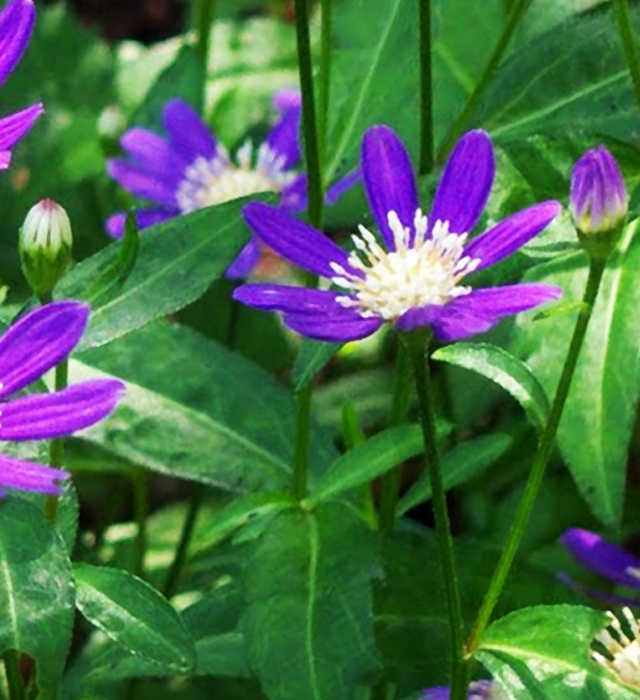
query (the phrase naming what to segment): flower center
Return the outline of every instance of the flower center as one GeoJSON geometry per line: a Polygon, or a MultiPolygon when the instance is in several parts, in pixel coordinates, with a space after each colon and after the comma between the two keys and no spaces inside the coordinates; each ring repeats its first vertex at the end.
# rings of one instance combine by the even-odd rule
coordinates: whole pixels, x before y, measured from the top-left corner
{"type": "Polygon", "coordinates": [[[414,233],[402,225],[395,211],[388,212],[388,222],[393,234],[396,251],[386,252],[377,242],[372,233],[359,225],[360,236],[351,236],[357,250],[348,257],[351,267],[361,272],[362,276],[351,273],[333,262],[331,266],[336,275],[331,282],[353,294],[336,299],[343,307],[359,307],[362,317],[381,316],[385,320],[396,319],[410,309],[433,305],[444,305],[453,298],[467,294],[472,290],[468,287],[456,286],[462,278],[477,268],[481,260],[463,256],[467,234],[450,233],[448,222],[436,222],[431,237],[427,238],[427,219],[418,208],[414,218],[414,233]]]}
{"type": "Polygon", "coordinates": [[[624,631],[619,621],[612,613],[608,613],[611,620],[610,624],[595,636],[594,640],[604,647],[606,655],[597,651],[591,651],[591,658],[617,676],[621,682],[636,689],[640,690],[640,626],[634,617],[629,608],[622,608],[622,613],[629,629],[629,634],[624,631]]]}
{"type": "Polygon", "coordinates": [[[277,156],[265,143],[260,147],[256,164],[251,163],[252,145],[248,142],[237,152],[237,165],[232,163],[223,149],[219,146],[217,155],[210,160],[199,156],[186,170],[184,176],[177,189],[176,198],[178,206],[183,214],[208,206],[220,204],[240,197],[268,191],[273,192],[280,192],[296,178],[296,173],[284,169],[284,158],[277,156]]]}

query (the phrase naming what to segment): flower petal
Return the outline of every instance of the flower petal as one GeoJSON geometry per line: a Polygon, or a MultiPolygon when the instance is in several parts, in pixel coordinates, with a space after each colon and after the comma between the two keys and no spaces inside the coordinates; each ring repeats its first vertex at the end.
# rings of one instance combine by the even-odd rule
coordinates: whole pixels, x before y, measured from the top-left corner
{"type": "Polygon", "coordinates": [[[348,174],[328,188],[325,198],[326,203],[331,206],[337,203],[342,196],[350,189],[361,180],[362,174],[360,169],[356,169],[348,174]]]}
{"type": "Polygon", "coordinates": [[[209,159],[215,157],[217,150],[217,142],[206,125],[194,109],[187,103],[179,99],[173,99],[166,104],[163,110],[162,120],[164,128],[169,136],[172,146],[185,158],[191,163],[199,156],[209,159]]]}
{"type": "Polygon", "coordinates": [[[20,319],[5,332],[0,339],[0,398],[6,397],[30,384],[67,357],[79,341],[85,329],[89,315],[89,306],[73,301],[60,301],[41,306],[20,319]]]}
{"type": "Polygon", "coordinates": [[[175,184],[165,181],[161,177],[149,173],[144,169],[123,159],[111,159],[107,161],[108,174],[123,187],[138,197],[152,201],[168,208],[177,208],[175,184]]]}
{"type": "Polygon", "coordinates": [[[640,560],[631,554],[594,533],[580,529],[570,529],[561,536],[560,540],[577,560],[591,570],[618,584],[633,588],[640,589],[640,560]]]}
{"type": "Polygon", "coordinates": [[[258,239],[254,237],[250,240],[227,270],[225,276],[230,279],[243,279],[249,276],[253,269],[258,263],[260,259],[260,245],[258,239]]]}
{"type": "Polygon", "coordinates": [[[274,92],[272,99],[273,108],[282,114],[283,113],[291,109],[300,109],[302,104],[302,96],[299,89],[287,88],[283,88],[274,92]]]}
{"type": "Polygon", "coordinates": [[[291,106],[282,111],[281,117],[271,130],[266,139],[266,143],[275,154],[281,168],[287,170],[296,165],[301,160],[300,135],[301,105],[297,106],[291,106]]]}
{"type": "Polygon", "coordinates": [[[441,687],[436,687],[425,689],[421,695],[419,700],[449,700],[450,696],[450,688],[447,686],[439,686],[441,687]]]}
{"type": "Polygon", "coordinates": [[[286,314],[283,318],[285,324],[294,331],[309,338],[326,342],[347,342],[362,339],[372,334],[380,328],[384,322],[382,318],[364,318],[353,310],[352,313],[334,317],[320,314],[286,314]]]}
{"type": "Polygon", "coordinates": [[[124,393],[126,385],[116,380],[95,380],[81,383],[51,394],[36,394],[22,397],[1,405],[0,440],[18,441],[31,440],[46,440],[68,435],[97,423],[110,413],[124,393]]]}
{"type": "MultiPolygon", "coordinates": [[[[139,231],[159,223],[163,222],[180,214],[179,210],[151,209],[141,209],[134,212],[139,231]]],[[[110,236],[114,238],[121,238],[124,234],[125,221],[127,216],[126,212],[118,212],[110,217],[107,221],[105,227],[110,236]]]]}
{"type": "Polygon", "coordinates": [[[340,248],[319,231],[295,219],[277,207],[257,202],[252,202],[244,207],[243,215],[250,228],[270,247],[284,259],[309,271],[328,278],[336,277],[336,273],[329,264],[334,262],[352,274],[363,275],[350,267],[347,253],[340,248]]]}
{"type": "Polygon", "coordinates": [[[292,182],[283,188],[279,205],[284,210],[292,214],[306,210],[308,205],[308,197],[307,192],[308,184],[307,175],[304,172],[295,178],[292,182]]]}
{"type": "Polygon", "coordinates": [[[447,342],[486,332],[496,323],[497,319],[482,314],[471,308],[453,308],[454,301],[445,306],[433,305],[412,309],[404,313],[395,323],[396,327],[404,331],[410,331],[422,326],[431,326],[435,335],[440,341],[447,342]]]}
{"type": "Polygon", "coordinates": [[[559,572],[557,576],[559,580],[566,584],[583,595],[597,599],[611,605],[615,605],[640,607],[640,598],[624,596],[608,593],[583,584],[579,583],[574,580],[564,572],[559,572]]]}
{"type": "Polygon", "coordinates": [[[167,140],[146,129],[135,127],[124,133],[120,140],[121,147],[133,158],[137,165],[162,179],[166,182],[173,182],[177,185],[182,178],[184,173],[190,162],[170,146],[167,140]]]}
{"type": "MultiPolygon", "coordinates": [[[[233,293],[233,298],[247,305],[260,309],[278,311],[288,313],[297,313],[343,315],[347,310],[336,302],[337,297],[346,296],[337,292],[282,285],[258,284],[249,284],[238,287],[233,293]]],[[[354,313],[348,311],[350,319],[354,313]]]]}
{"type": "Polygon", "coordinates": [[[551,223],[561,210],[561,203],[554,201],[549,201],[530,207],[503,220],[469,243],[465,248],[464,255],[481,260],[477,269],[483,269],[509,256],[538,234],[551,223]]]}
{"type": "Polygon", "coordinates": [[[0,119],[0,150],[4,151],[9,150],[30,130],[38,118],[44,111],[44,107],[41,103],[37,103],[21,111],[0,119]]]}
{"type": "Polygon", "coordinates": [[[437,221],[449,221],[449,231],[460,234],[471,231],[479,219],[488,199],[495,173],[495,160],[491,141],[487,133],[481,129],[469,132],[459,139],[446,164],[439,182],[429,217],[430,231],[437,221]]]}
{"type": "Polygon", "coordinates": [[[388,214],[394,210],[402,224],[412,231],[416,212],[419,206],[416,181],[409,156],[402,142],[390,128],[385,126],[373,126],[366,131],[363,140],[361,155],[361,169],[366,194],[372,214],[389,249],[395,250],[395,240],[388,221],[388,214]]]}
{"type": "Polygon", "coordinates": [[[59,495],[63,492],[57,482],[69,478],[69,474],[65,471],[34,463],[27,462],[0,453],[0,485],[7,488],[43,493],[53,495],[59,495]]]}
{"type": "Polygon", "coordinates": [[[0,15],[0,86],[4,83],[19,62],[27,47],[34,27],[36,10],[32,0],[12,0],[5,5],[0,15]]]}

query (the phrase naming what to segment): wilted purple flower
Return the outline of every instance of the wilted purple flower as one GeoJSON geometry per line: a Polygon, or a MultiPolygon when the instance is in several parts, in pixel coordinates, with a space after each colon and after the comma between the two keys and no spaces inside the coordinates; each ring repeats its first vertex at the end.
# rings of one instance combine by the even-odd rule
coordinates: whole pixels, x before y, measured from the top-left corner
{"type": "MultiPolygon", "coordinates": [[[[120,142],[130,159],[113,159],[108,162],[108,173],[132,194],[157,203],[158,207],[137,212],[138,227],[143,228],[182,214],[244,196],[267,191],[281,193],[280,206],[291,212],[302,211],[307,205],[307,176],[297,171],[301,156],[299,136],[301,112],[301,97],[299,91],[285,90],[275,93],[274,106],[281,116],[255,154],[252,144],[248,142],[238,150],[234,162],[191,106],[178,99],[171,100],[164,107],[162,121],[167,137],[162,137],[146,129],[134,128],[124,134],[120,142]]],[[[227,272],[228,277],[241,278],[247,276],[259,260],[260,248],[255,238],[247,245],[227,272]]],[[[125,213],[118,213],[107,221],[107,230],[112,235],[120,238],[124,229],[125,213]]],[[[327,198],[333,202],[354,180],[347,179],[336,185],[327,198]]]]}
{"type": "Polygon", "coordinates": [[[429,216],[424,216],[419,206],[416,181],[407,152],[396,134],[386,126],[375,126],[366,131],[362,146],[361,171],[369,204],[387,249],[383,248],[366,228],[359,226],[360,236],[352,236],[355,250],[349,255],[317,230],[288,216],[286,212],[262,203],[251,203],[244,208],[244,216],[251,229],[283,258],[333,282],[341,291],[312,289],[274,285],[244,285],[236,290],[233,297],[253,307],[283,312],[285,324],[297,332],[319,340],[341,342],[359,339],[374,333],[385,321],[392,321],[399,329],[407,331],[429,324],[438,338],[446,342],[486,331],[502,317],[530,309],[558,297],[562,290],[542,284],[522,284],[474,290],[458,283],[469,273],[490,266],[508,256],[545,228],[561,209],[555,200],[535,205],[497,224],[467,244],[467,234],[475,226],[486,204],[494,177],[495,166],[492,143],[484,131],[471,131],[459,140],[444,169],[429,216]]]}
{"type": "Polygon", "coordinates": [[[628,199],[624,180],[615,159],[603,145],[587,152],[577,161],[572,172],[570,206],[571,212],[578,230],[586,235],[615,231],[625,219],[628,208],[628,199]]]}
{"type": "MultiPolygon", "coordinates": [[[[0,13],[0,86],[4,83],[20,61],[28,45],[34,27],[36,10],[32,0],[10,0],[0,13]]],[[[38,103],[19,112],[0,119],[0,169],[5,169],[9,166],[11,159],[11,150],[17,143],[29,130],[44,110],[43,105],[38,103]]]]}
{"type": "MultiPolygon", "coordinates": [[[[487,680],[480,680],[482,681],[472,682],[469,686],[467,700],[506,700],[507,696],[505,692],[495,682],[487,680]]],[[[426,689],[420,697],[420,700],[449,700],[450,696],[450,688],[447,686],[443,686],[426,689]]]]}
{"type": "MultiPolygon", "coordinates": [[[[82,336],[88,319],[89,309],[86,305],[72,301],[62,301],[38,307],[9,328],[0,338],[0,401],[27,387],[69,355],[82,336]]],[[[0,440],[15,442],[52,439],[72,434],[101,420],[111,412],[124,391],[124,385],[118,380],[93,380],[74,385],[60,391],[26,395],[0,404],[0,440]]],[[[65,471],[17,459],[0,453],[0,490],[17,489],[50,494],[59,494],[61,490],[57,482],[69,477],[65,471]]]]}

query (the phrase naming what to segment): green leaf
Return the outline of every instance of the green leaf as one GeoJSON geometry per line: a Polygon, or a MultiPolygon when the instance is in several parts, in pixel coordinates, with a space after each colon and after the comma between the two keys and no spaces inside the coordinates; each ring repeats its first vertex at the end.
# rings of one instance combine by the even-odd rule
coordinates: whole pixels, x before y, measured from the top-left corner
{"type": "Polygon", "coordinates": [[[188,671],[195,666],[195,651],[192,638],[179,616],[162,595],[148,584],[124,571],[105,567],[97,567],[85,564],[76,564],[74,570],[77,593],[77,607],[86,618],[100,629],[109,637],[130,652],[161,665],[173,667],[177,671],[188,671]]]}
{"type": "Polygon", "coordinates": [[[357,684],[366,682],[366,676],[374,669],[376,653],[373,641],[370,580],[375,568],[375,544],[372,535],[350,510],[339,504],[328,504],[312,512],[282,513],[273,520],[259,541],[245,572],[244,581],[247,606],[242,625],[250,665],[259,678],[266,694],[273,700],[345,700],[353,697],[357,684]]]}
{"type": "MultiPolygon", "coordinates": [[[[157,318],[173,313],[198,298],[216,278],[222,274],[246,242],[249,233],[239,213],[248,198],[244,198],[184,215],[146,229],[140,240],[140,250],[135,266],[126,281],[115,296],[101,301],[94,306],[88,328],[79,346],[84,349],[105,344],[134,330],[157,318]]],[[[96,277],[118,257],[120,244],[115,242],[101,252],[76,266],[61,282],[56,291],[57,298],[79,298],[96,277]]]]}
{"type": "MultiPolygon", "coordinates": [[[[445,489],[449,490],[480,474],[505,453],[511,447],[513,440],[510,435],[502,434],[495,434],[480,437],[457,445],[442,457],[442,467],[445,489]]],[[[431,487],[428,475],[422,473],[419,479],[402,498],[398,508],[398,514],[402,515],[412,508],[431,498],[431,487]]]]}
{"type": "Polygon", "coordinates": [[[477,372],[500,385],[520,403],[531,423],[539,430],[545,425],[549,409],[549,403],[544,390],[532,372],[526,364],[501,348],[485,343],[457,343],[441,348],[433,354],[433,359],[450,363],[477,372]]]}
{"type": "MultiPolygon", "coordinates": [[[[85,364],[70,362],[70,376],[74,382],[107,372],[127,381],[127,392],[117,408],[105,421],[84,431],[82,436],[116,454],[153,470],[207,483],[232,491],[265,491],[288,490],[290,482],[295,416],[292,396],[266,372],[240,356],[184,327],[161,322],[139,330],[109,346],[83,353],[85,364]],[[179,383],[167,368],[168,356],[175,367],[188,366],[189,371],[179,383]]],[[[338,456],[332,444],[315,426],[312,431],[310,454],[312,480],[338,456]]]]}
{"type": "Polygon", "coordinates": [[[301,343],[299,352],[296,358],[293,370],[293,381],[296,391],[298,391],[310,383],[314,377],[334,356],[341,348],[343,344],[333,343],[328,343],[312,340],[307,338],[303,338],[301,343]]]}
{"type": "Polygon", "coordinates": [[[622,683],[614,676],[590,658],[590,647],[593,637],[609,622],[603,612],[580,606],[556,605],[530,608],[518,611],[493,623],[482,639],[476,656],[508,692],[519,700],[583,700],[588,697],[597,700],[630,700],[638,697],[638,693],[622,683]]]}
{"type": "Polygon", "coordinates": [[[62,676],[71,639],[74,615],[74,594],[70,563],[65,543],[52,530],[44,516],[42,498],[38,506],[10,495],[0,503],[0,652],[11,649],[29,654],[36,662],[37,682],[42,700],[51,700],[56,697],[56,690],[62,676]]]}
{"type": "MultiPolygon", "coordinates": [[[[637,271],[640,265],[640,239],[636,236],[638,221],[626,227],[617,252],[609,260],[579,359],[558,433],[559,444],[562,454],[581,493],[596,516],[609,527],[616,528],[620,524],[623,510],[628,447],[635,421],[640,379],[640,288],[637,283],[637,271]]],[[[518,354],[526,356],[526,361],[549,394],[555,391],[576,319],[576,314],[533,323],[520,319],[516,347],[518,354]]],[[[579,300],[582,296],[587,275],[586,256],[581,253],[536,267],[526,276],[530,279],[558,285],[564,289],[567,300],[579,300]]]]}

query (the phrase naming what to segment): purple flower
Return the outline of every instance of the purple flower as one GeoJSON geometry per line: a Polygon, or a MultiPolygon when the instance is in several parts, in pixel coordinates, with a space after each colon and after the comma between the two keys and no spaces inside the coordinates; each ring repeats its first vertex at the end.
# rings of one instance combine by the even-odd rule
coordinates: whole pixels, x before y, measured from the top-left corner
{"type": "MultiPolygon", "coordinates": [[[[469,686],[467,700],[506,700],[507,695],[495,682],[487,680],[480,680],[482,681],[472,682],[469,686]]],[[[450,688],[445,686],[429,688],[424,691],[418,700],[449,700],[450,694],[450,688]]]]}
{"type": "Polygon", "coordinates": [[[616,231],[625,219],[628,208],[628,199],[624,180],[615,159],[603,145],[587,152],[578,160],[573,169],[571,183],[570,209],[577,228],[581,233],[588,235],[616,231]]]}
{"type": "MultiPolygon", "coordinates": [[[[10,327],[0,338],[0,401],[27,387],[69,355],[80,339],[87,324],[89,309],[86,305],[71,301],[62,301],[39,307],[10,327]]],[[[124,385],[118,380],[95,380],[80,383],[52,393],[29,394],[0,404],[0,440],[15,442],[52,439],[72,434],[101,420],[111,412],[124,391],[124,385]]],[[[17,489],[56,495],[62,492],[57,482],[69,477],[65,471],[0,454],[0,490],[17,489]]]]}
{"type": "MultiPolygon", "coordinates": [[[[4,83],[20,61],[28,45],[34,27],[36,10],[32,0],[10,0],[0,13],[0,86],[4,83]]],[[[11,150],[23,136],[27,133],[44,110],[43,105],[39,102],[19,112],[0,119],[0,169],[5,169],[10,165],[11,157],[11,150]]]]}
{"type": "MultiPolygon", "coordinates": [[[[113,159],[108,162],[108,172],[117,181],[136,196],[155,202],[157,207],[138,211],[137,218],[139,227],[144,228],[168,219],[203,207],[222,203],[239,197],[266,191],[281,193],[280,206],[290,212],[305,210],[307,203],[307,176],[297,171],[301,157],[299,136],[301,112],[301,97],[299,91],[281,90],[274,95],[274,106],[279,113],[279,119],[255,154],[249,142],[239,149],[234,162],[191,106],[178,99],[171,100],[164,106],[162,122],[167,134],[165,138],[145,129],[135,127],[124,134],[120,142],[130,159],[113,159]]],[[[259,260],[261,250],[255,238],[243,250],[226,273],[233,278],[246,277],[259,260]]],[[[118,213],[107,220],[107,230],[113,237],[120,237],[124,229],[125,213],[118,213]]],[[[350,179],[337,183],[326,199],[331,203],[354,182],[350,179]]]]}
{"type": "Polygon", "coordinates": [[[541,284],[523,284],[474,290],[459,284],[466,275],[504,259],[545,228],[560,211],[560,203],[553,201],[535,205],[498,223],[467,244],[467,234],[475,226],[486,204],[494,177],[495,166],[492,143],[484,131],[471,131],[459,140],[444,169],[429,216],[424,216],[419,206],[416,181],[407,152],[395,133],[384,125],[368,129],[362,145],[361,170],[368,201],[386,247],[381,246],[369,231],[360,225],[360,236],[352,236],[355,250],[349,255],[317,230],[290,217],[286,212],[258,202],[245,206],[244,216],[251,229],[283,258],[329,280],[340,289],[327,291],[274,285],[243,285],[236,290],[233,297],[255,308],[280,311],[287,326],[308,337],[331,342],[344,342],[369,336],[388,320],[405,332],[428,324],[440,340],[451,341],[489,330],[501,317],[527,310],[558,297],[562,290],[541,284]]]}

